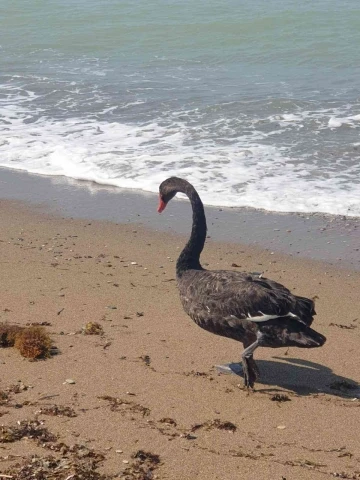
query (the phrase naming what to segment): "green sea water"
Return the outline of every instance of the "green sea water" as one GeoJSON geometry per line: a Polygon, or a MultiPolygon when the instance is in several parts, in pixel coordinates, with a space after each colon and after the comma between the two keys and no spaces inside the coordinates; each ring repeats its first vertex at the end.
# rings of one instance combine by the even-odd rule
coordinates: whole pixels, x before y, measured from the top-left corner
{"type": "Polygon", "coordinates": [[[355,0],[339,2],[327,0],[297,2],[288,0],[248,1],[114,1],[34,0],[17,2],[3,0],[0,4],[0,165],[46,175],[63,175],[122,187],[156,191],[159,182],[171,174],[185,177],[197,185],[206,203],[215,205],[246,206],[282,211],[315,211],[360,216],[359,136],[360,126],[360,5],[355,0]]]}

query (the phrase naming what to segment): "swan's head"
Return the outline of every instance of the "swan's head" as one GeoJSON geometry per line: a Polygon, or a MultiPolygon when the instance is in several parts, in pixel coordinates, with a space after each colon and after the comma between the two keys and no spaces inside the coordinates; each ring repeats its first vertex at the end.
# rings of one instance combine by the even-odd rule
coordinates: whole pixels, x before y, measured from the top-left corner
{"type": "Polygon", "coordinates": [[[159,187],[159,201],[158,212],[160,213],[166,208],[167,204],[176,194],[179,191],[177,183],[178,178],[175,177],[171,177],[161,183],[159,187]]]}
{"type": "Polygon", "coordinates": [[[176,193],[181,192],[186,193],[189,188],[193,188],[187,181],[177,177],[170,177],[161,183],[159,187],[159,201],[158,212],[160,213],[166,208],[167,204],[176,194],[176,193]]]}

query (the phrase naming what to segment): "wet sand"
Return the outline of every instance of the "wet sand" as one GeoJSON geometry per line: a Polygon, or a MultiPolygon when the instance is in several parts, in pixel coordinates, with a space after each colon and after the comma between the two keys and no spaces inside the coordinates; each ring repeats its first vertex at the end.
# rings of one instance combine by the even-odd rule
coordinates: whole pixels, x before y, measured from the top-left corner
{"type": "MultiPolygon", "coordinates": [[[[133,221],[120,224],[104,220],[73,218],[46,213],[45,205],[30,208],[19,201],[0,200],[1,292],[0,321],[20,325],[46,322],[46,329],[60,353],[48,359],[32,362],[22,358],[15,348],[0,349],[0,390],[8,396],[1,401],[0,473],[11,478],[20,478],[20,465],[30,455],[38,455],[38,462],[51,454],[55,459],[68,458],[77,448],[86,460],[97,452],[102,455],[94,469],[100,476],[76,476],[73,469],[58,470],[60,478],[117,478],[140,479],[152,468],[153,478],[176,480],[191,479],[288,479],[358,478],[360,474],[360,358],[359,353],[360,327],[359,272],[306,258],[298,258],[254,245],[216,242],[211,232],[201,260],[209,268],[230,268],[262,272],[302,295],[316,297],[317,313],[313,327],[327,336],[327,343],[320,349],[258,349],[255,355],[262,375],[254,393],[243,390],[241,376],[219,374],[214,366],[230,362],[239,362],[242,346],[234,341],[212,335],[198,328],[183,312],[178,296],[175,279],[175,261],[186,239],[184,235],[150,229],[140,223],[136,207],[131,209],[133,221]],[[4,442],[4,431],[24,420],[44,422],[34,429],[44,428],[57,438],[48,441],[27,436],[13,442],[4,442]],[[159,456],[160,463],[149,466],[132,457],[140,450],[159,456]],[[81,330],[90,321],[102,325],[104,335],[84,335],[81,330]],[[71,409],[76,416],[65,416],[64,407],[71,409]],[[48,407],[53,415],[45,414],[48,407]]],[[[177,208],[186,204],[179,202],[168,208],[160,218],[168,226],[176,221],[177,208]]],[[[63,211],[60,204],[51,210],[63,211]]],[[[113,199],[113,210],[119,207],[113,199]]]]}
{"type": "MultiPolygon", "coordinates": [[[[306,258],[325,261],[338,267],[360,270],[360,218],[332,216],[321,214],[282,214],[244,208],[224,208],[206,207],[209,235],[214,240],[256,246],[261,248],[284,253],[297,258],[306,258]]],[[[136,223],[157,230],[186,235],[191,227],[191,214],[188,200],[174,199],[165,215],[159,216],[156,211],[157,195],[139,191],[118,189],[85,182],[81,182],[61,177],[46,177],[0,168],[0,198],[22,201],[32,205],[43,206],[44,211],[50,211],[61,216],[107,220],[117,223],[136,223]]]]}

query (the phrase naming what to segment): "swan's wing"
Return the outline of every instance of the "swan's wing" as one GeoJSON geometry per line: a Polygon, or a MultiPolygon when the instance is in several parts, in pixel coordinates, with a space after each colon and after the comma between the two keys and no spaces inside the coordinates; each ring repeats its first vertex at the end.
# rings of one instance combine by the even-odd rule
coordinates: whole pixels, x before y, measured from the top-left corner
{"type": "Polygon", "coordinates": [[[281,318],[290,318],[310,326],[314,313],[314,304],[311,300],[301,297],[294,296],[286,287],[273,281],[262,278],[258,275],[252,275],[229,271],[218,271],[214,272],[204,271],[199,271],[191,277],[179,283],[180,293],[185,310],[190,314],[196,312],[196,315],[224,317],[234,317],[259,324],[281,318]]]}
{"type": "Polygon", "coordinates": [[[251,279],[255,284],[263,287],[263,293],[268,296],[271,295],[273,301],[279,306],[281,305],[280,310],[283,317],[285,308],[290,308],[286,315],[300,320],[300,322],[310,326],[313,320],[313,316],[316,315],[314,301],[305,297],[302,297],[294,295],[284,286],[274,281],[268,279],[256,278],[251,279]]]}

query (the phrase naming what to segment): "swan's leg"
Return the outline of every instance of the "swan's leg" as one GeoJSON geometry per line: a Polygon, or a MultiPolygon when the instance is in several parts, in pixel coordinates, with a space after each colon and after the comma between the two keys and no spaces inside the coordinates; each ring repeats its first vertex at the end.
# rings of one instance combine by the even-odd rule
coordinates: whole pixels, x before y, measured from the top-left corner
{"type": "Polygon", "coordinates": [[[260,372],[258,366],[253,357],[253,355],[251,355],[248,359],[249,364],[254,372],[256,376],[256,379],[260,377],[260,372]]]}
{"type": "Polygon", "coordinates": [[[255,350],[259,345],[259,339],[258,339],[245,349],[242,354],[242,360],[244,377],[244,381],[245,387],[249,388],[253,388],[256,379],[258,375],[258,371],[257,367],[253,358],[253,354],[255,350]]]}

